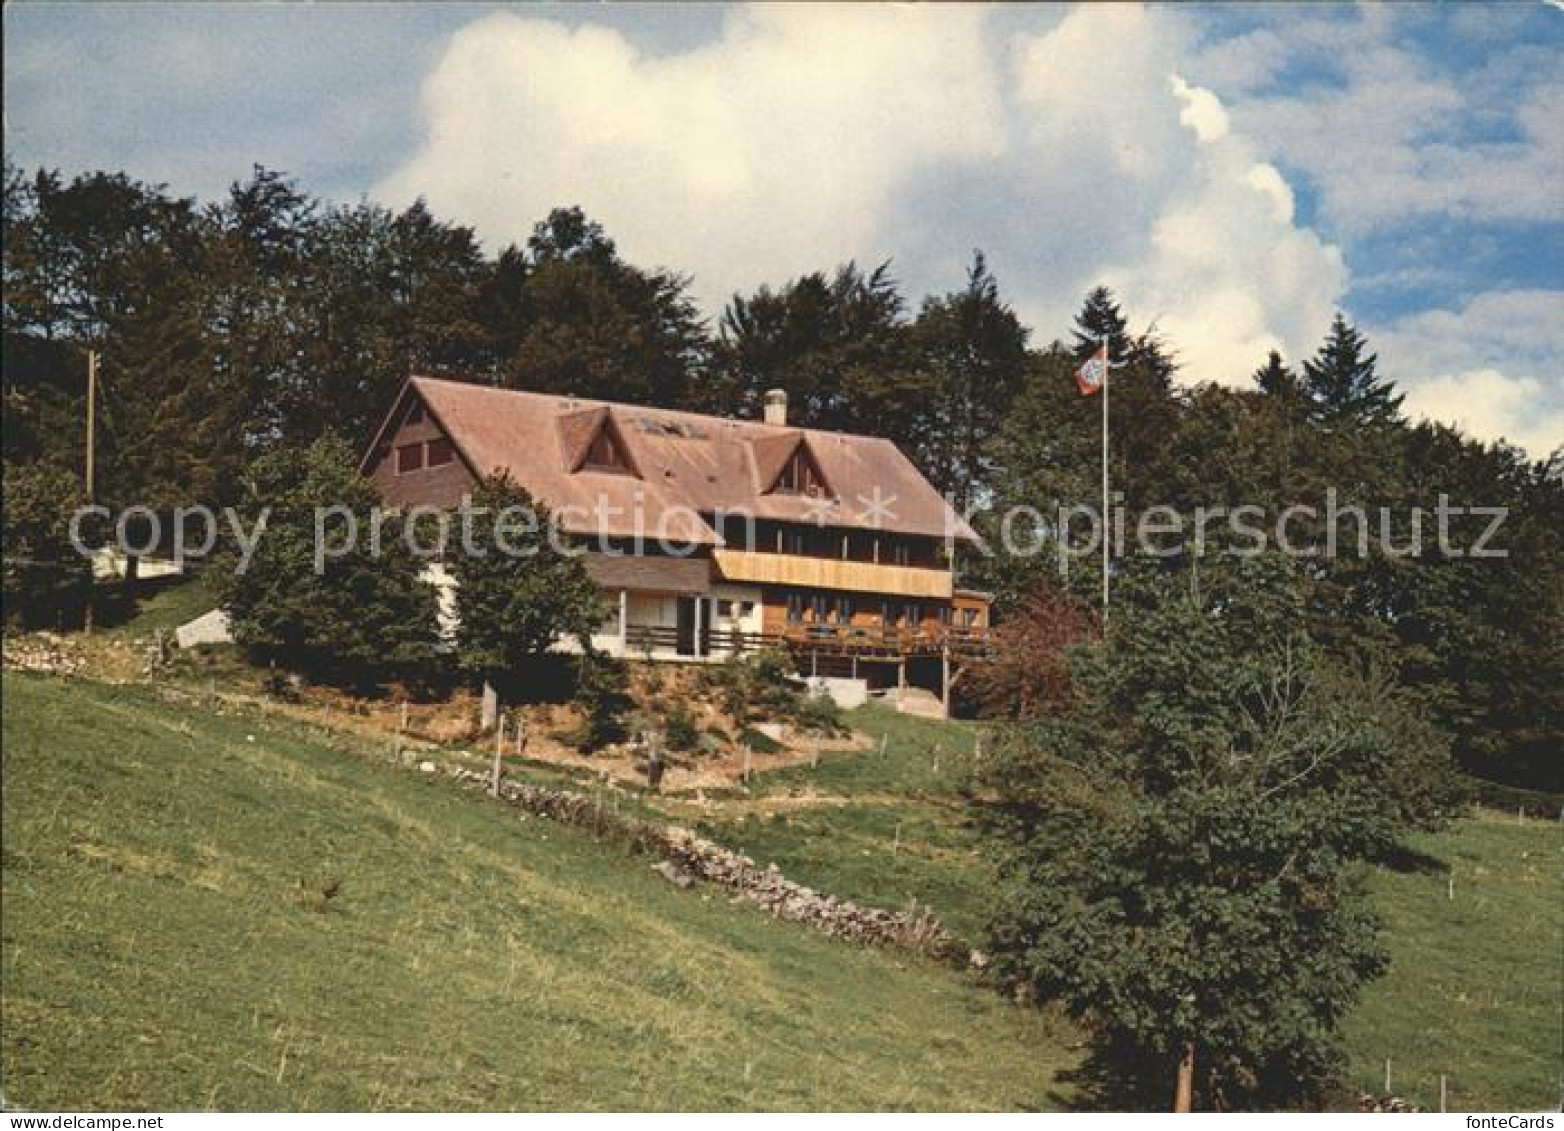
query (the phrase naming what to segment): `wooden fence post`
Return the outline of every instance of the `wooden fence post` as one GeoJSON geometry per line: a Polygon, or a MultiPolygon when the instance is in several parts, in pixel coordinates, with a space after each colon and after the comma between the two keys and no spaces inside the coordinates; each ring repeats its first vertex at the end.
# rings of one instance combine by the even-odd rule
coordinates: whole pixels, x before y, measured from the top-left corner
{"type": "Polygon", "coordinates": [[[501,773],[501,764],[505,726],[504,717],[499,715],[496,722],[494,755],[491,775],[490,792],[492,796],[498,796],[501,773]]]}
{"type": "Polygon", "coordinates": [[[489,681],[485,680],[482,691],[480,714],[480,730],[486,730],[496,725],[499,714],[498,692],[489,681]]]}

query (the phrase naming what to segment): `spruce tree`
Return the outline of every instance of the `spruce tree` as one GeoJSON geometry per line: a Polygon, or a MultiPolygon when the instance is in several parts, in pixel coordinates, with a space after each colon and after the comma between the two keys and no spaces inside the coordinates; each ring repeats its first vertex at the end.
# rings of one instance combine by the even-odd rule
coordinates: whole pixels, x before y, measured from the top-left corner
{"type": "Polygon", "coordinates": [[[1081,312],[1075,317],[1075,328],[1071,331],[1075,341],[1073,352],[1078,359],[1084,359],[1097,351],[1104,336],[1108,339],[1110,360],[1117,363],[1125,362],[1130,344],[1126,320],[1110,289],[1100,284],[1087,294],[1081,312]]]}
{"type": "Polygon", "coordinates": [[[1339,312],[1333,320],[1329,334],[1315,358],[1303,363],[1303,385],[1316,420],[1330,426],[1351,423],[1366,425],[1384,425],[1396,420],[1404,397],[1394,393],[1394,384],[1376,374],[1377,356],[1366,353],[1366,340],[1339,312]]]}
{"type": "Polygon", "coordinates": [[[1291,402],[1301,396],[1301,385],[1298,377],[1290,367],[1286,365],[1279,351],[1270,350],[1266,363],[1252,375],[1256,386],[1262,394],[1284,401],[1291,402]]]}

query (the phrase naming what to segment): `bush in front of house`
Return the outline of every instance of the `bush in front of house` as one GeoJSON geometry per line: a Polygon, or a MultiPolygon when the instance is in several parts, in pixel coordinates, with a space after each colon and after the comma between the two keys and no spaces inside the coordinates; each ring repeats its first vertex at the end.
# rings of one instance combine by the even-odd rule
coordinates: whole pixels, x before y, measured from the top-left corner
{"type": "Polygon", "coordinates": [[[625,740],[629,735],[627,720],[632,704],[624,662],[590,651],[581,657],[574,701],[582,713],[582,724],[568,737],[571,744],[588,753],[625,740]]]}
{"type": "Polygon", "coordinates": [[[663,720],[663,728],[666,744],[670,750],[682,752],[695,751],[699,745],[700,732],[693,718],[687,710],[676,706],[667,712],[663,720]]]}
{"type": "Polygon", "coordinates": [[[845,733],[848,728],[843,720],[841,708],[831,696],[822,692],[800,694],[793,710],[792,721],[800,729],[807,732],[829,735],[845,733]]]}
{"type": "Polygon", "coordinates": [[[746,726],[738,734],[737,741],[740,746],[747,748],[754,753],[763,754],[774,754],[785,750],[784,746],[763,732],[753,727],[746,726]]]}
{"type": "Polygon", "coordinates": [[[90,562],[71,546],[68,523],[82,492],[80,481],[71,473],[39,463],[17,465],[7,461],[4,472],[5,500],[0,546],[3,550],[3,606],[6,625],[22,628],[67,627],[78,620],[92,582],[90,562]]]}
{"type": "Polygon", "coordinates": [[[548,538],[549,514],[508,476],[490,476],[473,492],[468,523],[471,533],[448,553],[447,564],[455,584],[457,663],[464,671],[499,688],[538,660],[560,638],[572,638],[590,651],[590,637],[603,612],[601,595],[578,559],[565,554],[548,538]]]}
{"type": "Polygon", "coordinates": [[[245,478],[248,530],[265,510],[266,522],[247,564],[233,547],[218,561],[218,600],[229,616],[235,640],[252,659],[330,683],[363,688],[387,679],[424,679],[437,665],[437,606],[435,588],[422,579],[423,563],[407,548],[398,518],[383,523],[378,554],[362,528],[380,499],[372,483],[358,473],[353,449],[337,438],[325,437],[304,451],[277,451],[255,460],[245,478]],[[357,518],[360,535],[349,546],[340,510],[322,523],[325,536],[317,570],[317,516],[330,508],[345,508],[357,518]]]}
{"type": "Polygon", "coordinates": [[[800,692],[792,676],[792,664],[786,653],[776,649],[768,649],[753,653],[731,657],[723,663],[703,670],[706,690],[715,697],[723,710],[741,726],[760,720],[788,721],[797,709],[800,692]]]}
{"type": "Polygon", "coordinates": [[[808,732],[835,734],[846,730],[838,705],[827,695],[809,692],[793,674],[793,665],[788,655],[781,650],[768,649],[747,655],[729,658],[725,663],[704,670],[706,687],[725,711],[743,728],[759,721],[785,722],[808,732]]]}

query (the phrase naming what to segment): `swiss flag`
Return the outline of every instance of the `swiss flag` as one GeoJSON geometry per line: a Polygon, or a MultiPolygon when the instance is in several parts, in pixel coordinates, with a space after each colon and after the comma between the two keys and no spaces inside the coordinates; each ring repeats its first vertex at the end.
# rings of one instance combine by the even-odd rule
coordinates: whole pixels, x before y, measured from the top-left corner
{"type": "Polygon", "coordinates": [[[1076,379],[1082,394],[1089,396],[1100,392],[1107,378],[1108,366],[1108,345],[1104,341],[1095,353],[1083,362],[1076,372],[1076,379]]]}

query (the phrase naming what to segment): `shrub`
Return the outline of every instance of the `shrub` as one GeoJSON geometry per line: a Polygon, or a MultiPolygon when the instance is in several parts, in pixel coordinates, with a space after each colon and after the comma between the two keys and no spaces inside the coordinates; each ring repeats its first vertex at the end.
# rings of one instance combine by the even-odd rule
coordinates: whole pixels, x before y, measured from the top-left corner
{"type": "Polygon", "coordinates": [[[669,749],[677,751],[690,751],[697,748],[700,738],[699,730],[690,714],[682,708],[675,707],[665,715],[663,729],[666,742],[669,749]]]}
{"type": "Polygon", "coordinates": [[[574,739],[574,745],[586,752],[596,751],[610,744],[623,741],[628,735],[626,719],[631,703],[628,691],[628,680],[623,663],[597,653],[587,653],[581,659],[575,700],[583,713],[583,721],[574,739]]]}
{"type": "Polygon", "coordinates": [[[823,693],[801,693],[792,713],[792,721],[800,728],[808,732],[831,735],[844,733],[847,729],[843,721],[840,707],[832,697],[823,693]]]}
{"type": "Polygon", "coordinates": [[[792,720],[798,710],[801,693],[790,676],[792,664],[785,652],[768,649],[753,654],[731,657],[723,664],[705,670],[705,679],[708,690],[716,696],[723,710],[742,726],[760,720],[792,720]]]}
{"type": "Polygon", "coordinates": [[[74,475],[38,464],[15,466],[8,463],[4,471],[5,503],[3,510],[3,600],[5,620],[21,627],[64,626],[77,618],[91,586],[91,564],[70,545],[69,520],[82,488],[74,475]]]}
{"type": "Polygon", "coordinates": [[[752,727],[745,727],[740,732],[737,739],[740,745],[748,747],[753,753],[768,754],[774,754],[782,751],[784,747],[766,734],[752,727]]]}
{"type": "MultiPolygon", "coordinates": [[[[265,528],[242,575],[231,553],[220,569],[219,601],[230,617],[235,639],[252,657],[329,682],[361,687],[384,679],[424,674],[436,663],[437,622],[435,590],[422,579],[422,563],[406,548],[399,523],[385,523],[378,555],[367,538],[357,538],[346,553],[325,556],[320,570],[315,569],[317,509],[347,507],[361,523],[380,499],[371,482],[358,473],[354,451],[340,440],[327,436],[302,453],[289,449],[265,455],[252,464],[246,482],[254,509],[270,508],[265,528]]],[[[328,538],[335,540],[341,533],[328,526],[328,538]]]]}

